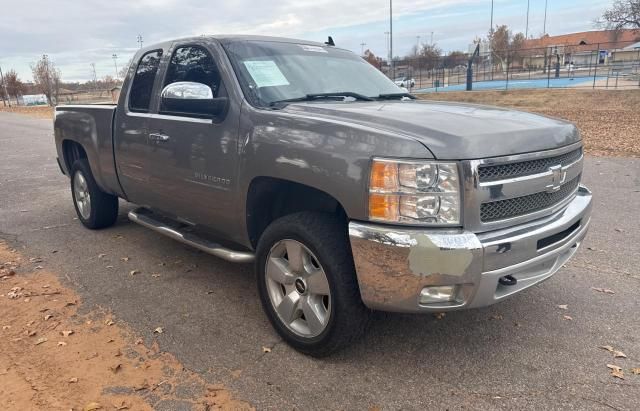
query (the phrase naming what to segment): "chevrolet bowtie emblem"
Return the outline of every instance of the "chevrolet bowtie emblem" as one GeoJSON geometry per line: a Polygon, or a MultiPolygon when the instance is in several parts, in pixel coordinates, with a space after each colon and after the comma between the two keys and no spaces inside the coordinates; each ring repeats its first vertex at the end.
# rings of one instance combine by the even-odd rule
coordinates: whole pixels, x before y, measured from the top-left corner
{"type": "Polygon", "coordinates": [[[550,193],[558,191],[566,179],[567,173],[564,169],[563,171],[561,165],[557,165],[549,168],[549,170],[551,173],[551,182],[546,187],[546,191],[550,193]]]}

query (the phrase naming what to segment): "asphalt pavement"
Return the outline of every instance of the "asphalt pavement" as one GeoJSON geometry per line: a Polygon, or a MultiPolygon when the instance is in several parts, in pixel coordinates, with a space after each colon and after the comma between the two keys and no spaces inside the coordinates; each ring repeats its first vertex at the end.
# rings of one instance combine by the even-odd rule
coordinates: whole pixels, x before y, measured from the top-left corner
{"type": "Polygon", "coordinates": [[[404,315],[377,313],[368,333],[360,343],[327,359],[313,359],[293,351],[274,333],[261,309],[251,266],[231,264],[180,244],[128,221],[126,214],[133,206],[122,201],[119,221],[112,229],[89,231],[76,220],[67,178],[58,169],[51,121],[0,112],[0,236],[29,257],[43,257],[43,265],[82,295],[84,310],[100,309],[109,310],[149,343],[156,339],[161,349],[171,353],[186,366],[209,381],[226,385],[238,397],[262,409],[611,409],[631,410],[640,408],[640,377],[629,370],[640,366],[640,159],[587,157],[583,180],[595,193],[591,232],[574,258],[552,278],[500,304],[483,309],[450,313],[439,319],[431,315],[404,315]],[[625,380],[612,377],[606,364],[617,364],[624,369],[625,380]],[[628,356],[620,360],[598,346],[610,345],[628,356]],[[616,294],[600,292],[592,288],[608,288],[616,294]],[[161,325],[164,334],[152,334],[161,325]],[[263,347],[273,348],[265,354],[263,347]]]}

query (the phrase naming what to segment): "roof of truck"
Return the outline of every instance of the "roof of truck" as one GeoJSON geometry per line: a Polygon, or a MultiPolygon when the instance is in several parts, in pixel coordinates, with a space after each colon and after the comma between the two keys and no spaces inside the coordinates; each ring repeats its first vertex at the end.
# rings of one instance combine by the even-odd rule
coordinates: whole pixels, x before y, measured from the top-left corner
{"type": "Polygon", "coordinates": [[[239,41],[265,41],[289,43],[301,44],[319,46],[327,46],[325,43],[321,42],[273,36],[249,35],[239,35],[235,34],[229,35],[220,34],[218,35],[208,35],[194,36],[175,39],[153,45],[145,46],[145,49],[157,47],[162,44],[166,44],[167,42],[182,41],[180,42],[189,41],[196,41],[205,39],[214,39],[223,43],[227,43],[239,41]]]}

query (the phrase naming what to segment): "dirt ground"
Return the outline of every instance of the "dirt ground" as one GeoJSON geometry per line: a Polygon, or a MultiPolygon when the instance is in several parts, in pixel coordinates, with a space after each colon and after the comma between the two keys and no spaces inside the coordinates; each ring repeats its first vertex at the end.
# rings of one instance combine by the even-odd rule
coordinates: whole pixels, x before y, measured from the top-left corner
{"type": "Polygon", "coordinates": [[[588,154],[627,157],[640,157],[640,89],[634,90],[575,90],[571,89],[551,90],[543,90],[483,91],[471,92],[451,92],[420,94],[419,98],[432,100],[455,101],[494,105],[518,109],[564,119],[574,122],[580,130],[585,144],[585,150],[588,154]]]}
{"type": "MultiPolygon", "coordinates": [[[[247,410],[253,408],[248,404],[234,399],[224,387],[208,384],[200,377],[186,369],[170,354],[160,352],[156,343],[151,341],[149,347],[109,313],[96,312],[78,313],[82,310],[78,295],[58,282],[57,276],[42,269],[37,258],[25,261],[18,251],[9,249],[0,241],[0,339],[2,346],[0,353],[0,409],[25,410],[111,410],[182,409],[207,410],[220,409],[247,410]]],[[[159,327],[154,333],[163,333],[159,327]]]]}
{"type": "Polygon", "coordinates": [[[53,108],[48,106],[14,106],[10,107],[6,106],[0,106],[0,112],[9,112],[23,114],[38,118],[53,118],[53,108]]]}

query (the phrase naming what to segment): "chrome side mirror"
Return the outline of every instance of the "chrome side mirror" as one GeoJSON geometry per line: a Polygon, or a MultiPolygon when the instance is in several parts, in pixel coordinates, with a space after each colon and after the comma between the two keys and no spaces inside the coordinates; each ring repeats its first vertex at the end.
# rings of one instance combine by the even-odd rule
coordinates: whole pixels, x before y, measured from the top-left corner
{"type": "Polygon", "coordinates": [[[168,85],[162,90],[161,97],[163,99],[195,100],[202,100],[213,99],[213,94],[211,88],[205,84],[194,82],[176,82],[168,85]]]}

